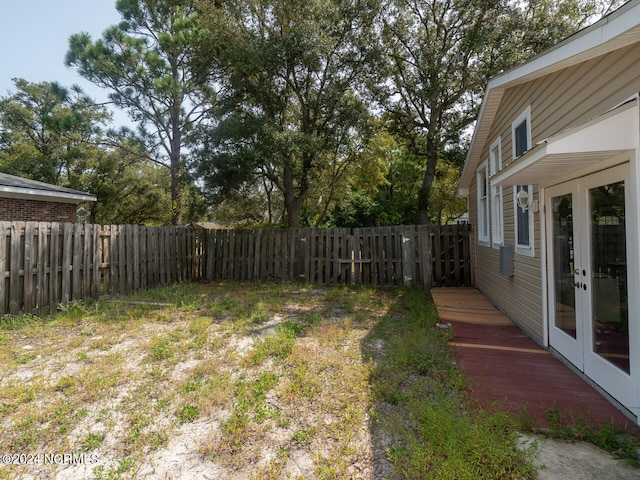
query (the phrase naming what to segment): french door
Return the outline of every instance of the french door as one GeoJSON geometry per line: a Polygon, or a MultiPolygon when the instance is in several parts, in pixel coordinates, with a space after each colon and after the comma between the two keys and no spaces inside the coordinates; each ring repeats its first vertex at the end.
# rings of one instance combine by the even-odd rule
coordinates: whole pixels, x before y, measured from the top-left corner
{"type": "Polygon", "coordinates": [[[624,405],[635,405],[635,388],[632,381],[632,349],[630,343],[630,321],[628,308],[627,239],[626,218],[629,206],[627,187],[629,167],[625,164],[605,171],[548,188],[545,194],[547,230],[549,313],[549,341],[551,346],[624,405]]]}

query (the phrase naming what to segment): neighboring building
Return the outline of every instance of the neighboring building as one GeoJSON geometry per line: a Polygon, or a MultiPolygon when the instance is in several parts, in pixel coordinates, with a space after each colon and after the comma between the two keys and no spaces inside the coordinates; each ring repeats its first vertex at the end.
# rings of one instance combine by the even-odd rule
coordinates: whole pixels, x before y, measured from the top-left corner
{"type": "Polygon", "coordinates": [[[470,222],[477,228],[476,283],[479,289],[532,337],[574,365],[638,421],[640,413],[640,0],[632,0],[611,14],[522,65],[489,81],[458,190],[469,199],[470,222]]]}
{"type": "Polygon", "coordinates": [[[0,221],[32,221],[77,222],[77,210],[79,202],[96,202],[96,196],[71,189],[56,186],[6,174],[0,172],[0,221]]]}

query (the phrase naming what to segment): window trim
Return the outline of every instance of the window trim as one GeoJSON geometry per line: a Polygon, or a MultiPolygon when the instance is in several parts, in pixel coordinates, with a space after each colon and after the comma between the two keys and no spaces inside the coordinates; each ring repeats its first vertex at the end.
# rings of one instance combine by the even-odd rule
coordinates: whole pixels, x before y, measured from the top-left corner
{"type": "MultiPolygon", "coordinates": [[[[535,245],[534,235],[535,231],[534,224],[535,219],[531,208],[526,211],[528,220],[529,240],[529,245],[521,244],[518,243],[518,208],[516,196],[518,189],[522,185],[514,185],[513,190],[514,232],[515,253],[532,257],[535,256],[534,243],[535,245]]],[[[521,155],[530,150],[532,145],[531,124],[531,107],[529,104],[520,115],[512,122],[511,129],[512,159],[514,160],[519,157],[516,154],[516,129],[526,120],[526,149],[521,155]]],[[[531,205],[533,201],[533,185],[526,185],[530,194],[529,204],[531,205]]]]}
{"type": "Polygon", "coordinates": [[[525,152],[531,149],[532,142],[531,133],[531,109],[530,104],[514,121],[511,126],[512,142],[512,157],[514,160],[519,157],[516,154],[516,130],[526,119],[527,130],[526,128],[527,138],[527,144],[525,152]]]}
{"type": "Polygon", "coordinates": [[[490,246],[490,208],[489,204],[490,202],[489,171],[487,159],[478,166],[477,173],[477,207],[478,227],[477,234],[478,244],[485,246],[490,246]],[[482,185],[483,175],[486,188],[486,194],[483,204],[482,191],[482,185]],[[481,206],[484,205],[485,214],[484,218],[481,214],[481,206]],[[484,235],[482,231],[486,232],[484,235]]]}
{"type": "MultiPolygon", "coordinates": [[[[490,185],[491,195],[491,199],[490,203],[491,213],[491,236],[493,248],[500,248],[504,243],[504,202],[502,186],[498,186],[490,185]]],[[[489,160],[490,176],[496,175],[502,168],[502,151],[501,138],[500,136],[490,145],[489,152],[489,160]]]]}
{"type": "Polygon", "coordinates": [[[529,184],[530,185],[517,185],[513,186],[514,229],[515,251],[516,254],[524,255],[533,257],[535,254],[534,243],[535,245],[534,236],[535,231],[534,226],[534,216],[532,207],[534,194],[533,191],[533,185],[529,184]],[[526,186],[530,195],[529,198],[529,209],[526,211],[528,219],[529,241],[528,245],[518,243],[518,212],[520,208],[518,205],[516,195],[517,197],[518,188],[522,186],[526,186]]]}

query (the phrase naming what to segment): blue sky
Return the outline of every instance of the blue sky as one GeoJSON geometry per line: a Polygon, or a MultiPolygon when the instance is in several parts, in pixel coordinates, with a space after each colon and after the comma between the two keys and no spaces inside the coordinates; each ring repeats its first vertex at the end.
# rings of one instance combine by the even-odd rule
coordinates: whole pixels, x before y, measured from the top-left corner
{"type": "MultiPolygon", "coordinates": [[[[82,78],[72,69],[64,66],[64,59],[68,46],[68,40],[71,35],[83,31],[88,32],[96,40],[106,28],[119,22],[120,16],[115,7],[115,0],[4,0],[0,13],[0,97],[15,92],[12,78],[17,77],[31,82],[56,81],[67,87],[77,83],[88,94],[99,101],[106,101],[108,92],[97,87],[82,78]]],[[[125,113],[118,113],[114,121],[118,126],[128,121],[125,113]]]]}

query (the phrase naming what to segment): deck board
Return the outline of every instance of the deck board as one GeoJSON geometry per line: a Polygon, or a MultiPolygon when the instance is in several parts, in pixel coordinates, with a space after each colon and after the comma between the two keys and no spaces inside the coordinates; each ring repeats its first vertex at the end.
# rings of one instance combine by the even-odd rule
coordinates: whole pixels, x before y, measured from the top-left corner
{"type": "Polygon", "coordinates": [[[635,433],[639,431],[637,426],[586,381],[530,338],[494,306],[475,288],[433,288],[431,292],[442,323],[450,323],[452,327],[452,339],[450,343],[455,351],[457,364],[465,373],[469,380],[468,397],[472,405],[484,409],[504,408],[521,421],[524,417],[542,427],[550,426],[546,416],[550,412],[557,412],[566,420],[583,418],[595,425],[613,423],[619,428],[635,433]]]}

